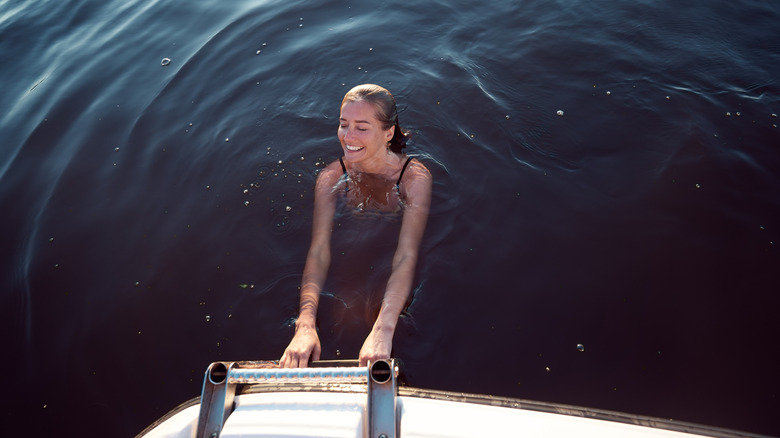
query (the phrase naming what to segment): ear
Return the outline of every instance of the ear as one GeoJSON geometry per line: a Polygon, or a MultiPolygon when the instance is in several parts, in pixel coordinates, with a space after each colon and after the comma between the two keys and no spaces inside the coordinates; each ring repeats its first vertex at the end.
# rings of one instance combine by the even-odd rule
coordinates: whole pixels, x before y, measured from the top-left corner
{"type": "Polygon", "coordinates": [[[386,137],[387,141],[391,141],[394,136],[395,128],[394,124],[390,129],[386,131],[386,137]]]}

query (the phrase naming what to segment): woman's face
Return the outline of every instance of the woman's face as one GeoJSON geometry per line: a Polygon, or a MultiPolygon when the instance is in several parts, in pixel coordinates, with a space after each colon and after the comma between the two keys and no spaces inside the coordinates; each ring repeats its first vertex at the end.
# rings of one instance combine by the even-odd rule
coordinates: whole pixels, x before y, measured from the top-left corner
{"type": "Polygon", "coordinates": [[[384,160],[387,154],[386,149],[388,142],[393,138],[394,126],[384,130],[381,123],[376,117],[376,109],[371,103],[364,101],[349,101],[342,105],[338,132],[338,136],[346,160],[353,163],[362,162],[368,163],[374,160],[384,160]]]}

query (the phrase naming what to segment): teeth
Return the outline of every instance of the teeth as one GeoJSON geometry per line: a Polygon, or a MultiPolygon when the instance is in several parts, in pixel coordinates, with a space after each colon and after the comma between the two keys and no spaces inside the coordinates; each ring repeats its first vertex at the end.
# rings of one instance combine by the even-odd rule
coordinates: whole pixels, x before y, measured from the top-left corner
{"type": "Polygon", "coordinates": [[[358,151],[364,148],[361,147],[355,146],[354,146],[347,144],[346,147],[347,150],[352,151],[358,151]]]}

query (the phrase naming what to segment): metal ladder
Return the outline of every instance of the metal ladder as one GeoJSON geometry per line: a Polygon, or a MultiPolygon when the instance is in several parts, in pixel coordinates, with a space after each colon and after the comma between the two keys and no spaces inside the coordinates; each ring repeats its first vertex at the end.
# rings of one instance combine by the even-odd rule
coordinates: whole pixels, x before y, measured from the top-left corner
{"type": "Polygon", "coordinates": [[[274,367],[269,369],[268,363],[248,362],[213,362],[206,370],[201,398],[196,438],[217,438],[233,409],[233,403],[238,385],[302,383],[320,384],[324,383],[343,384],[365,384],[367,388],[368,438],[396,438],[397,432],[396,403],[398,368],[394,359],[372,362],[367,367],[349,366],[321,366],[336,362],[321,363],[319,367],[286,369],[274,367]]]}

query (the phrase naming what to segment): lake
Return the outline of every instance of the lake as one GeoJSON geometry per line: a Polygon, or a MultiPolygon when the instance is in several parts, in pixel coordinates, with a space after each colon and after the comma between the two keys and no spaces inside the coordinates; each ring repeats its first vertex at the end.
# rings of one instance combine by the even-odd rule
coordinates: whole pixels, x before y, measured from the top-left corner
{"type": "MultiPolygon", "coordinates": [[[[777,37],[780,3],[755,0],[724,2],[686,1],[343,1],[1,0],[0,5],[0,231],[0,299],[7,342],[2,370],[10,383],[1,406],[13,428],[25,426],[33,435],[132,436],[181,402],[199,395],[206,366],[213,361],[278,359],[292,336],[301,273],[310,237],[314,180],[319,170],[340,156],[336,134],[340,100],[353,85],[376,82],[392,91],[398,101],[401,125],[412,133],[408,150],[432,170],[434,195],[411,304],[395,336],[394,355],[403,361],[405,380],[413,386],[555,402],[673,419],[777,436],[780,279],[780,41],[777,37]]],[[[354,232],[346,220],[335,257],[392,254],[394,234],[383,224],[364,223],[354,232]]],[[[365,333],[349,331],[330,338],[322,333],[324,358],[355,358],[365,333]]],[[[380,258],[354,269],[370,283],[389,270],[380,258]]]]}

